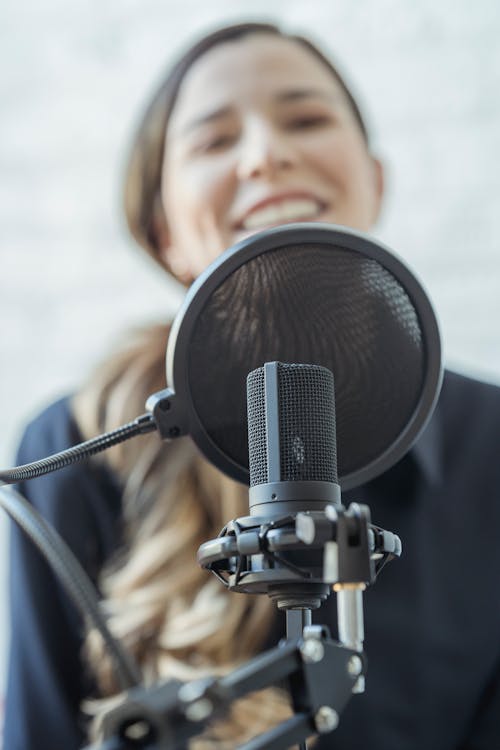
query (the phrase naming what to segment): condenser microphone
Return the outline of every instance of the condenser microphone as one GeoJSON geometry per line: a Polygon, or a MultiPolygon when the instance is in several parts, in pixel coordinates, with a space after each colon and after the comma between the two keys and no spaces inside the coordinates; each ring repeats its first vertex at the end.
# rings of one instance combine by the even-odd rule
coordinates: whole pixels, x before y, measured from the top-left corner
{"type": "MultiPolygon", "coordinates": [[[[340,487],[338,483],[334,385],[333,373],[328,369],[317,365],[270,362],[250,373],[247,379],[247,394],[250,484],[250,514],[274,518],[278,514],[294,514],[328,508],[329,514],[336,516],[335,506],[340,506],[340,487]]],[[[336,584],[339,634],[340,641],[350,648],[362,652],[364,636],[362,594],[364,583],[336,584]]],[[[291,611],[317,607],[327,591],[317,584],[296,587],[289,584],[274,586],[277,606],[291,611]]],[[[287,632],[300,633],[305,624],[311,624],[310,615],[301,614],[298,622],[287,621],[287,632]]],[[[356,692],[364,692],[364,682],[361,678],[355,686],[356,692]]],[[[309,563],[314,567],[314,555],[311,554],[309,563]]],[[[339,546],[333,544],[336,554],[339,546]]]]}
{"type": "MultiPolygon", "coordinates": [[[[342,642],[360,652],[363,638],[361,590],[374,579],[374,559],[401,553],[388,544],[390,534],[369,529],[369,509],[354,503],[346,509],[342,505],[337,463],[335,399],[333,374],[329,368],[311,364],[290,364],[274,361],[252,370],[247,377],[248,442],[250,487],[249,494],[250,515],[227,523],[218,538],[202,544],[198,552],[198,560],[202,566],[211,570],[232,590],[243,593],[266,594],[275,601],[278,608],[287,611],[287,633],[297,630],[295,625],[289,630],[289,614],[295,612],[306,613],[321,606],[335,584],[339,615],[339,635],[342,642]]],[[[308,623],[307,616],[300,615],[299,630],[308,623]]]]}
{"type": "Polygon", "coordinates": [[[304,511],[323,510],[327,504],[340,505],[340,486],[338,482],[334,384],[333,373],[325,367],[309,364],[287,364],[279,362],[269,362],[248,374],[247,383],[248,434],[250,483],[249,500],[251,516],[270,516],[295,514],[304,511]]]}

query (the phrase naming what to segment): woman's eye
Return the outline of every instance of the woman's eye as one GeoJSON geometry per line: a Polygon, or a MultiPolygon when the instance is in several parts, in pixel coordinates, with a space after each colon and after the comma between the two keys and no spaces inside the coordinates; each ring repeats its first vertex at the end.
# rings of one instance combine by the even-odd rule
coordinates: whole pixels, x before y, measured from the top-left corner
{"type": "Polygon", "coordinates": [[[287,122],[287,127],[292,130],[299,130],[325,126],[332,123],[334,119],[330,116],[324,115],[312,115],[308,116],[303,116],[294,118],[287,122]]]}
{"type": "Polygon", "coordinates": [[[229,134],[225,134],[223,135],[219,135],[212,138],[208,139],[201,144],[198,150],[204,153],[216,152],[222,150],[231,146],[234,141],[234,136],[229,134]]]}

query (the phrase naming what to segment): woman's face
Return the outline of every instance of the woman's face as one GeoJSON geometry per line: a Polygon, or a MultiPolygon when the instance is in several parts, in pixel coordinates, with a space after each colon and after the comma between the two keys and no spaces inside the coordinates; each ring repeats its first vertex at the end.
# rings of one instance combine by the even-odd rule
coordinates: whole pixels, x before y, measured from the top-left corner
{"type": "Polygon", "coordinates": [[[219,254],[243,237],[276,225],[299,221],[331,222],[367,231],[377,219],[382,193],[381,165],[372,157],[344,92],[332,74],[312,53],[295,41],[265,34],[256,34],[240,40],[221,44],[196,61],[185,76],[168,126],[162,178],[162,196],[169,232],[162,239],[162,254],[174,272],[185,281],[195,278],[219,254]]]}

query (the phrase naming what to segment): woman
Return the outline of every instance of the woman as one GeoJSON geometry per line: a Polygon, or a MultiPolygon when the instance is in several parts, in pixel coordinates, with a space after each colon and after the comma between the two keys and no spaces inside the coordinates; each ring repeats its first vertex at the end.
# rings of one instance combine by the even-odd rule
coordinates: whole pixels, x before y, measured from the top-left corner
{"type": "MultiPolygon", "coordinates": [[[[309,41],[285,35],[275,27],[251,24],[219,30],[192,47],[172,70],[145,113],[132,149],[125,187],[126,212],[132,234],[162,267],[188,285],[221,251],[250,233],[289,221],[327,221],[369,231],[378,218],[383,192],[382,167],[370,150],[366,128],[356,104],[337,71],[309,41]]],[[[436,417],[413,451],[389,472],[353,494],[373,507],[377,522],[402,536],[406,554],[366,597],[367,652],[371,660],[367,693],[352,699],[336,732],[316,747],[361,748],[487,748],[499,744],[498,603],[492,605],[489,594],[499,562],[496,544],[487,545],[488,530],[500,521],[498,504],[486,502],[478,514],[468,512],[473,477],[480,500],[491,498],[500,478],[492,453],[500,405],[497,389],[448,374],[436,417]],[[462,587],[476,591],[473,617],[462,587]],[[470,435],[458,428],[466,422],[470,435]]],[[[21,489],[63,534],[106,596],[112,629],[136,656],[147,680],[171,677],[187,678],[230,669],[277,640],[281,629],[268,598],[230,595],[193,562],[198,545],[215,536],[227,520],[246,514],[248,493],[205,463],[187,439],[164,446],[155,435],[121,445],[87,466],[76,466],[27,484],[21,489]]],[[[13,634],[6,716],[6,748],[79,747],[85,733],[79,711],[85,697],[112,695],[116,688],[107,658],[95,633],[85,636],[77,617],[34,550],[14,532],[12,550],[13,634]],[[85,637],[85,659],[79,659],[85,637]]],[[[139,333],[70,400],[59,401],[29,427],[20,448],[19,462],[27,462],[125,422],[142,412],[145,397],[163,386],[167,325],[139,333]]],[[[211,747],[234,747],[243,736],[254,734],[282,715],[282,698],[274,692],[263,699],[253,698],[216,732],[211,747]]],[[[321,608],[319,620],[332,626],[334,601],[321,608]]]]}

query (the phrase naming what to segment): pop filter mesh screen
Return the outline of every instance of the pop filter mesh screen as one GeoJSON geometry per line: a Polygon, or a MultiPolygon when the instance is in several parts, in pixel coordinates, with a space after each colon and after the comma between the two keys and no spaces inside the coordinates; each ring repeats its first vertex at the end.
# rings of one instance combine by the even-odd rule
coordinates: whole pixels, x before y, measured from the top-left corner
{"type": "Polygon", "coordinates": [[[360,253],[331,245],[308,243],[274,249],[252,258],[227,277],[211,295],[195,321],[188,357],[188,384],[195,409],[203,425],[210,425],[209,436],[218,448],[240,465],[248,468],[248,449],[246,405],[246,379],[249,372],[269,361],[323,365],[332,371],[335,379],[338,468],[339,478],[362,468],[381,455],[401,435],[417,407],[423,388],[426,363],[419,320],[408,294],[392,273],[377,261],[360,253]]]}

